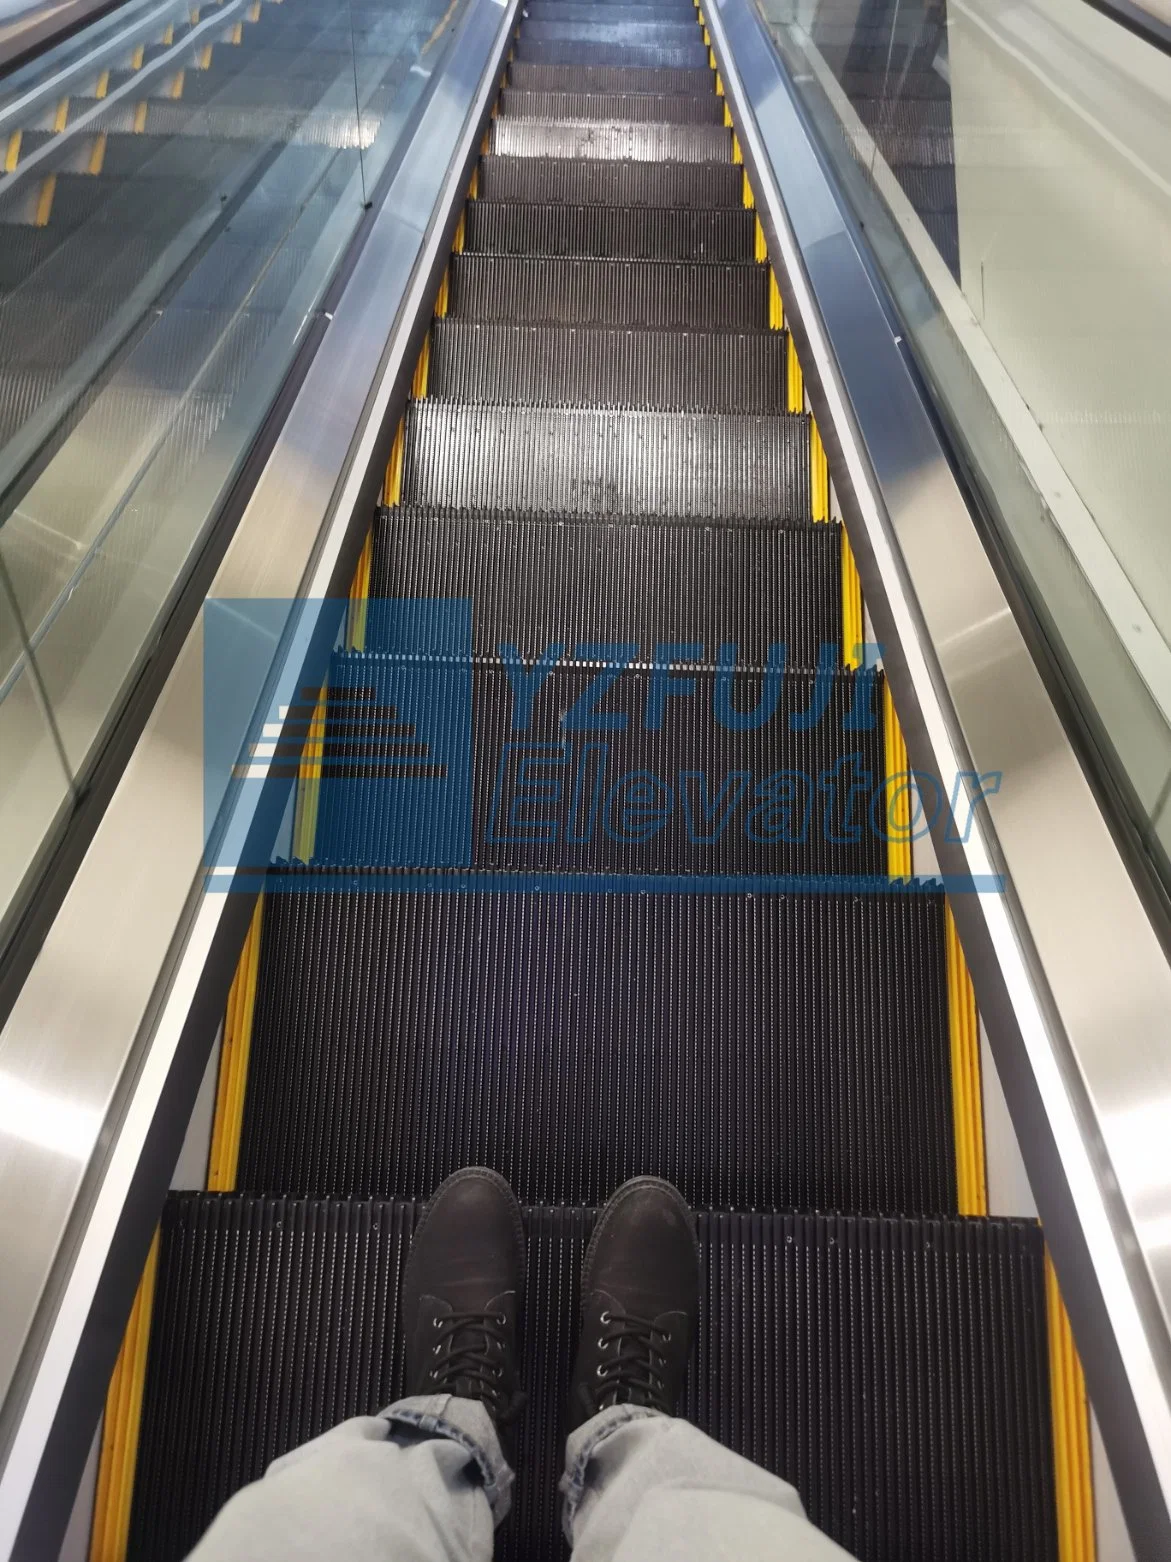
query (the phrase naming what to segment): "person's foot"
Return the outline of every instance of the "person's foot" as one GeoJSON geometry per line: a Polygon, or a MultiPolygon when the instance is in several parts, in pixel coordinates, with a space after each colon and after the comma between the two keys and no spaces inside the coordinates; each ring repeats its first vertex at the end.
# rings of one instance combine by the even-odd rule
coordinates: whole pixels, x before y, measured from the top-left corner
{"type": "Polygon", "coordinates": [[[450,1394],[482,1401],[497,1425],[508,1420],[520,1401],[517,1386],[519,1312],[524,1279],[525,1245],[520,1206],[505,1179],[487,1168],[465,1168],[446,1178],[429,1201],[413,1237],[403,1281],[402,1300],[406,1345],[406,1391],[408,1395],[450,1394]]]}
{"type": "Polygon", "coordinates": [[[699,1254],[692,1213],[680,1194],[670,1183],[647,1175],[627,1182],[614,1194],[599,1217],[587,1251],[582,1273],[582,1334],[570,1389],[569,1422],[571,1431],[604,1408],[623,1402],[671,1414],[675,1414],[695,1333],[699,1290],[699,1254]]]}

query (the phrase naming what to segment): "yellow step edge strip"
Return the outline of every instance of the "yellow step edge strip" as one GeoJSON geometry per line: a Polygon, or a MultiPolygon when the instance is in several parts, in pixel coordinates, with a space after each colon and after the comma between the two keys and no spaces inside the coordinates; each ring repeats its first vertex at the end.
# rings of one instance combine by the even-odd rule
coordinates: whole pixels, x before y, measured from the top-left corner
{"type": "Polygon", "coordinates": [[[444,318],[447,314],[449,298],[449,279],[448,270],[445,271],[439,287],[434,308],[434,314],[436,318],[444,318]]]}
{"type": "Polygon", "coordinates": [[[203,47],[198,53],[195,58],[195,68],[201,70],[206,70],[210,68],[213,56],[213,46],[209,44],[203,47]]]}
{"type": "Polygon", "coordinates": [[[478,198],[478,179],[479,169],[478,164],[473,170],[469,187],[468,196],[469,200],[474,200],[478,198]]]}
{"type": "Polygon", "coordinates": [[[258,977],[264,899],[262,894],[258,899],[245,939],[227,1001],[217,1083],[217,1091],[208,1165],[207,1186],[209,1192],[235,1191],[258,977]]]}
{"type": "Polygon", "coordinates": [[[1096,1554],[1088,1409],[1083,1372],[1051,1259],[1046,1248],[1045,1265],[1051,1407],[1053,1427],[1055,1484],[1059,1562],[1093,1562],[1096,1554]]]}
{"type": "Polygon", "coordinates": [[[14,130],[8,138],[4,164],[4,171],[9,174],[16,169],[19,160],[23,135],[22,130],[14,130]]]}
{"type": "Polygon", "coordinates": [[[130,60],[130,68],[136,71],[141,69],[144,61],[145,45],[138,45],[132,53],[130,60]]]}
{"type": "Polygon", "coordinates": [[[855,560],[845,527],[840,526],[840,557],[843,651],[843,661],[845,666],[855,669],[862,665],[861,649],[864,639],[864,626],[861,586],[855,560]]]}
{"type": "Polygon", "coordinates": [[[178,100],[182,98],[185,80],[185,71],[180,69],[170,81],[168,85],[168,95],[174,100],[178,100]]]}
{"type": "Polygon", "coordinates": [[[430,340],[430,330],[427,331],[412,378],[411,397],[415,400],[420,400],[426,398],[429,380],[430,340]]]}
{"type": "Polygon", "coordinates": [[[43,181],[40,188],[33,220],[33,225],[39,228],[47,226],[50,218],[56,186],[56,174],[49,174],[43,181]]]}
{"type": "Polygon", "coordinates": [[[53,128],[55,133],[62,133],[67,128],[69,109],[69,98],[65,97],[58,103],[54,119],[53,128]]]}
{"type": "Polygon", "coordinates": [[[394,439],[385,477],[382,502],[385,507],[397,506],[401,500],[405,436],[405,420],[400,420],[394,439]]]}
{"type": "Polygon", "coordinates": [[[133,122],[133,133],[140,134],[145,131],[148,111],[148,102],[144,100],[136,104],[133,122]]]}
{"type": "Polygon", "coordinates": [[[153,1300],[157,1273],[159,1238],[156,1230],[138,1288],[107,1394],[88,1562],[123,1562],[128,1544],[131,1503],[138,1449],[153,1300]]]}
{"type": "Polygon", "coordinates": [[[803,374],[796,351],[790,351],[787,355],[787,410],[791,413],[802,413],[805,409],[805,398],[803,374]]]}
{"type": "MultiPolygon", "coordinates": [[[[784,314],[781,294],[774,270],[770,266],[769,271],[769,329],[774,330],[780,330],[784,328],[784,314]]],[[[795,358],[795,353],[790,353],[787,357],[791,360],[795,358]]]]}
{"type": "Polygon", "coordinates": [[[311,718],[304,750],[298,768],[298,781],[294,812],[293,843],[293,856],[306,864],[313,859],[319,806],[325,730],[326,696],[328,691],[323,687],[319,691],[311,718]]]}
{"type": "Polygon", "coordinates": [[[755,198],[746,169],[743,174],[742,187],[742,203],[745,208],[751,210],[755,210],[755,198]]]}
{"type": "Polygon", "coordinates": [[[174,27],[171,23],[164,31],[160,40],[161,45],[165,47],[169,47],[173,45],[174,39],[174,27]]]}
{"type": "MultiPolygon", "coordinates": [[[[811,490],[812,518],[815,523],[829,523],[830,513],[828,462],[816,420],[810,417],[811,490]]],[[[789,359],[794,359],[796,355],[790,343],[789,359]]]]}
{"type": "Polygon", "coordinates": [[[350,590],[347,612],[347,648],[352,651],[364,652],[366,636],[373,543],[373,534],[370,530],[366,536],[350,590]]]}
{"type": "Polygon", "coordinates": [[[103,70],[98,77],[94,91],[94,97],[100,100],[105,98],[108,92],[109,86],[109,70],[103,70]]]}
{"type": "Polygon", "coordinates": [[[768,257],[766,237],[758,215],[754,220],[754,258],[759,263],[767,263],[768,257]]]}
{"type": "Polygon", "coordinates": [[[895,778],[905,777],[909,767],[906,747],[888,682],[883,680],[883,717],[887,810],[885,824],[887,835],[887,871],[890,878],[904,881],[910,878],[912,869],[910,831],[910,798],[907,784],[891,785],[895,778]]]}
{"type": "Polygon", "coordinates": [[[985,1216],[988,1210],[979,1031],[974,990],[951,907],[948,902],[945,912],[950,1044],[957,1179],[957,1208],[960,1215],[985,1216]]]}
{"type": "Polygon", "coordinates": [[[465,242],[466,216],[465,211],[461,211],[453,237],[452,254],[459,254],[463,253],[465,242]]]}
{"type": "Polygon", "coordinates": [[[107,132],[99,132],[94,138],[91,148],[87,170],[89,174],[95,176],[101,173],[107,148],[107,132]]]}

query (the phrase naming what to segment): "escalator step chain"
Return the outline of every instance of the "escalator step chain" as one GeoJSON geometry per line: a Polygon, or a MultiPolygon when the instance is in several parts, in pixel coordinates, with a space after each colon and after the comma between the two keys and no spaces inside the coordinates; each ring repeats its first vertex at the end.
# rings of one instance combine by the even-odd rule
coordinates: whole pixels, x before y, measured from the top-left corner
{"type": "MultiPolygon", "coordinates": [[[[472,601],[472,652],[479,658],[493,658],[507,641],[529,665],[556,642],[571,648],[588,641],[640,642],[646,659],[657,642],[697,641],[709,648],[734,642],[740,666],[764,666],[770,643],[784,642],[793,666],[817,666],[822,642],[841,643],[840,536],[837,526],[712,526],[657,520],[635,525],[621,518],[605,521],[495,513],[459,516],[403,506],[381,511],[375,521],[370,598],[458,598],[472,601]]],[[[394,651],[396,646],[378,632],[385,619],[372,612],[365,644],[369,651],[394,651]]]]}
{"type": "Polygon", "coordinates": [[[696,69],[634,67],[630,66],[590,66],[528,63],[514,60],[509,67],[508,79],[511,87],[524,90],[605,94],[658,93],[714,96],[714,73],[706,66],[696,69]]]}
{"type": "Polygon", "coordinates": [[[601,208],[588,206],[544,205],[476,200],[467,206],[464,252],[564,257],[569,256],[628,259],[663,259],[753,263],[755,214],[742,208],[668,210],[661,208],[601,208]]]}
{"type": "Polygon", "coordinates": [[[615,667],[555,667],[530,699],[516,700],[511,675],[503,665],[427,664],[374,654],[338,654],[331,662],[315,860],[342,866],[428,867],[436,861],[437,807],[446,807],[444,841],[470,819],[467,866],[492,873],[717,874],[882,876],[887,842],[843,795],[830,796],[821,777],[848,777],[870,798],[882,797],[883,739],[873,674],[790,672],[770,682],[752,673],[729,678],[687,669],[691,692],[662,700],[663,673],[627,669],[608,682],[615,667]],[[457,786],[439,789],[417,783],[438,764],[438,754],[420,736],[467,711],[471,714],[470,797],[457,786]],[[560,776],[562,792],[550,803],[526,801],[533,790],[517,791],[521,755],[537,766],[544,785],[560,776]],[[719,697],[736,712],[773,711],[743,731],[715,718],[719,697]],[[791,724],[810,710],[815,694],[825,708],[809,731],[791,724]],[[597,714],[614,730],[579,729],[597,714]],[[582,712],[576,729],[562,725],[567,712],[582,712]]]}
{"type": "Polygon", "coordinates": [[[450,318],[435,321],[431,341],[428,396],[462,401],[653,408],[716,413],[783,414],[786,409],[786,337],[782,332],[708,333],[517,325],[450,318]]]}
{"type": "Polygon", "coordinates": [[[479,188],[481,199],[541,204],[557,203],[618,207],[656,207],[670,210],[719,207],[742,208],[743,168],[729,162],[689,164],[614,163],[573,158],[510,158],[488,155],[481,159],[479,188]]]}
{"type": "Polygon", "coordinates": [[[499,116],[544,120],[563,119],[578,121],[599,120],[720,125],[724,124],[724,102],[712,92],[671,94],[638,92],[596,94],[586,91],[537,91],[507,86],[500,94],[499,116]]]}
{"type": "Polygon", "coordinates": [[[553,263],[541,257],[461,254],[452,257],[448,314],[467,318],[572,325],[602,324],[641,327],[685,327],[692,330],[765,330],[768,320],[768,269],[756,264],[597,260],[570,257],[553,263]]]}
{"type": "Polygon", "coordinates": [[[954,1213],[956,1196],[942,894],[881,890],[860,894],[399,891],[393,873],[354,878],[364,890],[314,890],[311,868],[270,875],[238,1179],[241,1189],[331,1196],[426,1197],[450,1171],[471,1163],[496,1166],[526,1202],[595,1204],[627,1177],[649,1171],[672,1179],[695,1208],[788,1208],[954,1213]]]}
{"type": "Polygon", "coordinates": [[[648,162],[652,164],[731,162],[732,130],[724,125],[554,120],[498,118],[492,122],[490,151],[498,155],[535,158],[564,158],[648,162]]]}
{"type": "MultiPolygon", "coordinates": [[[[698,1217],[704,1273],[698,1343],[685,1392],[685,1413],[717,1439],[794,1482],[812,1519],[864,1562],[1055,1562],[1042,1238],[1035,1224],[1002,1220],[897,1220],[811,1215],[708,1214],[698,1217]]],[[[350,1415],[374,1412],[402,1393],[404,1339],[397,1303],[405,1256],[419,1212],[417,1205],[175,1194],[166,1202],[130,1537],[129,1562],[180,1562],[226,1498],[280,1454],[350,1415]]],[[[565,1436],[562,1403],[576,1345],[580,1261],[594,1217],[580,1207],[527,1210],[528,1274],[524,1312],[526,1406],[518,1431],[513,1512],[498,1534],[496,1555],[506,1562],[551,1562],[563,1554],[556,1493],[565,1436]]]]}
{"type": "Polygon", "coordinates": [[[774,518],[806,520],[810,515],[810,452],[808,416],[798,414],[764,417],[585,408],[538,408],[447,402],[428,398],[407,407],[401,499],[407,503],[454,510],[512,509],[536,513],[690,517],[698,520],[759,521],[774,518]]]}

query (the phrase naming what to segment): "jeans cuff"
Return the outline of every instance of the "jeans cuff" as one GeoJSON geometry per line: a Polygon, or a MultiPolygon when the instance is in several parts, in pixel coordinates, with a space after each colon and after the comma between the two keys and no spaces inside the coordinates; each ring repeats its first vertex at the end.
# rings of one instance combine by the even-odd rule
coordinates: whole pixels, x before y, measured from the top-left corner
{"type": "Polygon", "coordinates": [[[620,1404],[603,1409],[569,1436],[566,1449],[566,1468],[560,1483],[564,1500],[562,1517],[564,1534],[569,1544],[573,1544],[573,1524],[588,1483],[588,1466],[599,1445],[617,1429],[636,1420],[661,1417],[661,1412],[642,1406],[620,1404]]]}
{"type": "Polygon", "coordinates": [[[445,1394],[412,1396],[398,1401],[379,1413],[393,1427],[406,1427],[429,1436],[446,1438],[464,1448],[475,1462],[492,1512],[494,1525],[499,1526],[510,1510],[514,1476],[503,1453],[495,1425],[480,1401],[445,1394]]]}

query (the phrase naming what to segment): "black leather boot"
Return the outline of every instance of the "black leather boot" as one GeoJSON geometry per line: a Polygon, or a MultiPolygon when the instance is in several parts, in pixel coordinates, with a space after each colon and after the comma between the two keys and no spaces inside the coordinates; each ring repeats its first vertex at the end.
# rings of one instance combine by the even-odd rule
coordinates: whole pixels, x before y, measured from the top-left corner
{"type": "Polygon", "coordinates": [[[434,1193],[414,1234],[403,1280],[402,1302],[406,1344],[406,1391],[407,1395],[450,1394],[482,1401],[497,1425],[507,1422],[521,1401],[517,1386],[519,1313],[524,1280],[525,1246],[520,1206],[507,1182],[493,1170],[466,1167],[447,1178],[434,1193]]]}
{"type": "Polygon", "coordinates": [[[698,1310],[699,1254],[692,1214],[679,1192],[666,1181],[648,1176],[630,1180],[615,1193],[599,1216],[584,1262],[582,1278],[583,1331],[570,1389],[569,1424],[571,1431],[605,1407],[621,1403],[644,1406],[668,1414],[675,1414],[694,1337],[698,1310]]]}

